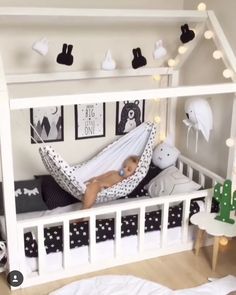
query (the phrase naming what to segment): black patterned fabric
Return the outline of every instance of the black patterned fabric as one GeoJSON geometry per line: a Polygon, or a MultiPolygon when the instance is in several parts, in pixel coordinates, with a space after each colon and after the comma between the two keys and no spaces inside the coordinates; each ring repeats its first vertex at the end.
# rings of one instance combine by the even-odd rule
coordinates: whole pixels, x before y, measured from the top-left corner
{"type": "MultiPolygon", "coordinates": [[[[72,249],[78,247],[89,245],[89,224],[87,220],[83,222],[75,223],[70,223],[70,248],[72,249]]],[[[44,230],[44,242],[47,254],[55,252],[59,252],[63,250],[63,241],[62,226],[56,226],[52,227],[46,227],[44,230]]],[[[100,219],[96,220],[96,242],[100,242],[113,239],[115,238],[114,219],[110,218],[111,219],[100,219]]],[[[130,215],[128,216],[122,217],[121,233],[121,237],[125,237],[133,235],[137,235],[138,227],[138,215],[130,215]]],[[[145,232],[149,232],[157,230],[160,230],[161,224],[161,209],[156,211],[148,212],[145,215],[145,232]]],[[[173,228],[182,225],[182,203],[178,206],[170,207],[169,211],[168,228],[173,228]]],[[[24,235],[25,243],[25,254],[29,257],[37,257],[38,254],[37,243],[31,232],[29,232],[24,235]]],[[[193,200],[190,207],[190,216],[191,216],[199,211],[199,205],[193,200]]]]}
{"type": "Polygon", "coordinates": [[[41,181],[42,196],[44,201],[46,204],[49,210],[51,210],[58,207],[63,207],[80,201],[64,190],[59,186],[53,178],[52,176],[48,175],[43,175],[39,176],[34,176],[41,181]]]}

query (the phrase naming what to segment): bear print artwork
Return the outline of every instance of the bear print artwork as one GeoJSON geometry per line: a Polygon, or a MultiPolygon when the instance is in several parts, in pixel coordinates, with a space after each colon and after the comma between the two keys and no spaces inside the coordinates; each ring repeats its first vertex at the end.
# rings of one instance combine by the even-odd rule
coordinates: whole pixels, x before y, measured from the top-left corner
{"type": "Polygon", "coordinates": [[[144,120],[144,105],[145,101],[144,100],[138,101],[140,100],[134,100],[136,101],[131,101],[117,102],[117,106],[116,127],[116,135],[122,135],[127,133],[133,129],[141,124],[144,120]]]}

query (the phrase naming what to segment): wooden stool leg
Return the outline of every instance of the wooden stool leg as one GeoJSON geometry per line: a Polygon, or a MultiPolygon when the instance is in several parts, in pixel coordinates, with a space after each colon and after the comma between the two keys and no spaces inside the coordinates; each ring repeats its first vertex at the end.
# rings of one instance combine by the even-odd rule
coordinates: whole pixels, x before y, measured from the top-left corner
{"type": "Polygon", "coordinates": [[[215,271],[217,261],[219,248],[219,244],[220,238],[219,236],[215,236],[214,239],[213,253],[212,260],[212,270],[215,271]]]}
{"type": "Polygon", "coordinates": [[[194,248],[195,248],[195,255],[198,255],[199,253],[200,248],[202,245],[204,235],[205,231],[206,230],[198,229],[197,236],[194,248]]]}

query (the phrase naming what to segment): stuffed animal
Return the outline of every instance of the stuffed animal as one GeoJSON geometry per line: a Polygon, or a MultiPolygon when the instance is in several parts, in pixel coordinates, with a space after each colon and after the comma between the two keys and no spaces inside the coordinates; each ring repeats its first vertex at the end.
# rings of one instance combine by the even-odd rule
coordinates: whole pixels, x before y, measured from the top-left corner
{"type": "Polygon", "coordinates": [[[186,101],[185,106],[185,112],[187,117],[188,118],[183,120],[184,124],[188,127],[187,136],[187,146],[188,148],[189,134],[189,133],[192,127],[196,132],[196,135],[195,152],[197,152],[198,132],[199,131],[202,133],[206,141],[209,141],[210,133],[210,132],[213,128],[213,116],[211,108],[207,100],[202,98],[191,98],[186,101]]]}
{"type": "Polygon", "coordinates": [[[134,102],[126,101],[124,101],[124,105],[121,111],[121,119],[118,125],[117,130],[117,134],[123,134],[128,132],[141,124],[141,111],[139,105],[139,100],[135,100],[134,102]]]}
{"type": "Polygon", "coordinates": [[[164,142],[159,144],[155,147],[155,148],[153,152],[152,161],[156,166],[162,169],[164,169],[172,165],[174,165],[177,159],[180,154],[180,152],[177,148],[166,142],[164,142]]]}

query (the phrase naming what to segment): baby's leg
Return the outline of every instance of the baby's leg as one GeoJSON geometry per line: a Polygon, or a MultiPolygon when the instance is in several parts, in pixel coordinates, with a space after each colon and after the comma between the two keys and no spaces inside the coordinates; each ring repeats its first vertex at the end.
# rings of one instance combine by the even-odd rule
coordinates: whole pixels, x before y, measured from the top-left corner
{"type": "Polygon", "coordinates": [[[92,207],[96,200],[97,194],[101,191],[102,187],[100,183],[95,181],[88,184],[87,186],[83,200],[83,208],[81,209],[88,209],[92,207]]]}

